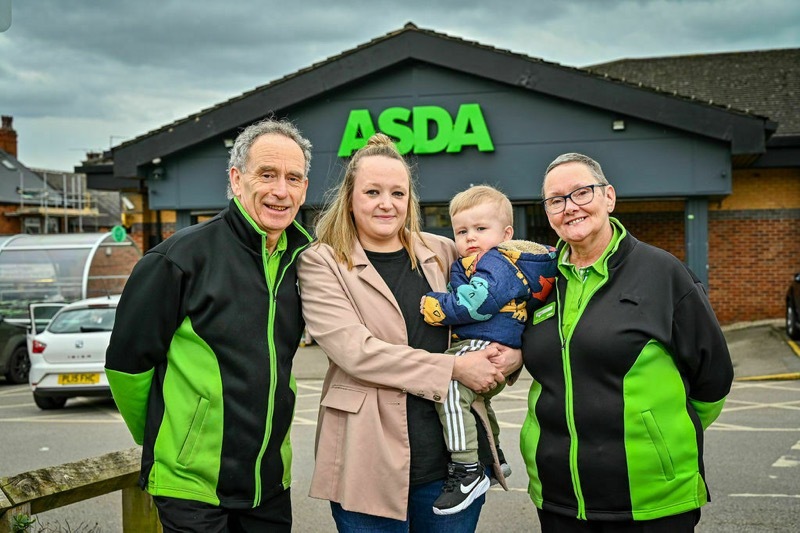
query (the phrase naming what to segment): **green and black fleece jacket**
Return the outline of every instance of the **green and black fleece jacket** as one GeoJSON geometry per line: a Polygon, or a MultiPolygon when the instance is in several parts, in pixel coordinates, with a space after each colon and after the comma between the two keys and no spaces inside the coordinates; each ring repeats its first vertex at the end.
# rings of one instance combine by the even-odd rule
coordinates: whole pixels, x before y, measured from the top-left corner
{"type": "Polygon", "coordinates": [[[234,198],[226,209],[209,221],[181,230],[146,253],[134,268],[121,297],[106,359],[106,371],[113,396],[135,442],[143,445],[140,485],[153,495],[194,500],[231,508],[251,508],[288,488],[291,480],[290,426],[295,405],[296,385],[290,370],[304,328],[296,274],[296,257],[312,241],[308,233],[296,222],[284,231],[271,257],[266,246],[267,238],[234,198]]]}
{"type": "Polygon", "coordinates": [[[529,477],[529,493],[537,508],[586,520],[649,520],[694,510],[709,501],[703,465],[703,431],[718,417],[734,376],[727,344],[702,286],[688,269],[671,254],[633,238],[616,219],[611,218],[615,236],[602,258],[585,277],[564,261],[565,243],[559,242],[559,275],[546,303],[531,315],[523,337],[523,362],[533,378],[520,444],[529,477]]]}

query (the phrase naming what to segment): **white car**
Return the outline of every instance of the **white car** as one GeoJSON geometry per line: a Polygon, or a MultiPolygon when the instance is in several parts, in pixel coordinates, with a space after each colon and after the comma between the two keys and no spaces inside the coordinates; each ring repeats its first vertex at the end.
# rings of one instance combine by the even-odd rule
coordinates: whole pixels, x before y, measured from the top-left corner
{"type": "Polygon", "coordinates": [[[63,408],[68,398],[82,396],[110,396],[110,391],[104,370],[105,356],[113,327],[119,295],[77,301],[63,306],[53,315],[53,304],[34,304],[30,305],[31,329],[28,335],[28,350],[31,364],[29,381],[37,407],[47,410],[63,408]],[[52,315],[52,320],[47,321],[47,315],[52,315]]]}

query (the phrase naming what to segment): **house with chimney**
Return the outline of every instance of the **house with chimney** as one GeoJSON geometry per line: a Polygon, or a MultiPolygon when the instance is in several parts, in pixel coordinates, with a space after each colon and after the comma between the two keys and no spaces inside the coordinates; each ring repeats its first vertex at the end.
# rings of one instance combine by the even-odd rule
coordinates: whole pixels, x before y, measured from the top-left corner
{"type": "Polygon", "coordinates": [[[73,233],[106,231],[119,223],[121,209],[119,193],[115,191],[88,191],[84,174],[77,172],[30,168],[17,158],[18,135],[13,126],[13,116],[2,116],[0,126],[0,234],[15,234],[19,233],[34,234],[73,233]]]}

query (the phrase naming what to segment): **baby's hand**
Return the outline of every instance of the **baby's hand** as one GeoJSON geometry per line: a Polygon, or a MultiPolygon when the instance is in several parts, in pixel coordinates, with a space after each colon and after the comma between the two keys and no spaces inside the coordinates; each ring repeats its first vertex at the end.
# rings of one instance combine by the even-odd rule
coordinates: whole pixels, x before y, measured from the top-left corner
{"type": "Polygon", "coordinates": [[[420,311],[423,316],[426,323],[430,325],[443,325],[441,323],[445,318],[444,312],[442,311],[440,303],[436,298],[424,295],[420,302],[420,311]]]}

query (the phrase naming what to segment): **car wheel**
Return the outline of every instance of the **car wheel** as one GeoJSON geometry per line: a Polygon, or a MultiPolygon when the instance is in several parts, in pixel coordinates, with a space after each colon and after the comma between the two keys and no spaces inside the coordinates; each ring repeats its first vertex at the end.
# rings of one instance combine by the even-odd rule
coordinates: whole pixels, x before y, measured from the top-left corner
{"type": "Polygon", "coordinates": [[[785,327],[787,336],[793,340],[800,340],[800,328],[797,323],[797,317],[793,306],[791,301],[787,301],[786,308],[786,322],[785,327]]]}
{"type": "Polygon", "coordinates": [[[18,346],[12,353],[9,363],[8,372],[4,375],[9,382],[17,384],[22,383],[27,383],[30,367],[30,360],[25,346],[18,346]]]}
{"type": "Polygon", "coordinates": [[[33,396],[35,404],[42,410],[49,410],[60,409],[64,407],[66,403],[67,399],[66,397],[59,397],[45,396],[34,393],[33,396]]]}

